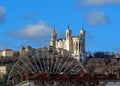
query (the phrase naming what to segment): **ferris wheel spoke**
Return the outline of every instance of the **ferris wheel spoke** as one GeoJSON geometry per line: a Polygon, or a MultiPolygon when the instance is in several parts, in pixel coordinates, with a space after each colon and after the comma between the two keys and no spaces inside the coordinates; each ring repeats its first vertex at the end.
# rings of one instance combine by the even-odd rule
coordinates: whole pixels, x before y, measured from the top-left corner
{"type": "Polygon", "coordinates": [[[21,58],[21,62],[23,62],[26,67],[32,72],[30,73],[34,73],[34,71],[32,71],[32,70],[21,58]]]}
{"type": "Polygon", "coordinates": [[[36,61],[32,55],[33,62],[35,63],[37,70],[37,71],[41,72],[36,61]]]}
{"type": "MultiPolygon", "coordinates": [[[[67,71],[69,67],[73,64],[78,64],[77,60],[75,59],[73,58],[75,57],[71,57],[70,61],[72,62],[69,63],[69,66],[68,64],[64,71],[65,73],[66,69],[67,71]],[[71,60],[72,60],[73,61],[71,61],[71,60]]],[[[75,67],[76,67],[76,66],[75,65],[75,67]]]]}
{"type": "Polygon", "coordinates": [[[58,68],[57,73],[59,73],[59,71],[60,71],[62,66],[64,63],[62,62],[64,62],[66,58],[62,58],[62,59],[59,65],[58,64],[58,68]]]}
{"type": "Polygon", "coordinates": [[[31,65],[35,72],[37,72],[37,70],[32,63],[29,58],[26,58],[30,65],[31,65]]]}
{"type": "MultiPolygon", "coordinates": [[[[16,68],[18,69],[18,68],[23,70],[24,72],[28,72],[25,68],[20,66],[19,64],[16,68]]],[[[14,69],[15,69],[15,68],[14,67],[14,69]]],[[[20,71],[21,71],[21,70],[20,69],[20,71]]]]}
{"type": "Polygon", "coordinates": [[[68,72],[69,73],[74,70],[77,66],[78,65],[74,65],[68,72]]]}
{"type": "Polygon", "coordinates": [[[42,52],[42,56],[43,64],[44,72],[46,72],[45,61],[44,57],[45,58],[43,55],[43,54],[42,52]]]}
{"type": "Polygon", "coordinates": [[[53,62],[53,55],[49,57],[51,58],[50,62],[50,74],[52,72],[53,62]]]}
{"type": "Polygon", "coordinates": [[[18,60],[13,66],[10,71],[8,75],[7,84],[8,85],[9,84],[9,80],[12,72],[15,66],[17,65],[21,58],[19,59],[18,60]]]}
{"type": "Polygon", "coordinates": [[[61,68],[58,73],[61,73],[66,63],[69,59],[71,57],[68,56],[61,68]]]}
{"type": "Polygon", "coordinates": [[[40,68],[39,68],[41,71],[42,73],[44,71],[41,63],[41,54],[38,53],[37,55],[39,66],[40,64],[40,68]]]}
{"type": "Polygon", "coordinates": [[[57,56],[54,57],[55,61],[53,69],[53,73],[55,73],[56,67],[58,60],[56,57],[57,56]]]}
{"type": "Polygon", "coordinates": [[[65,72],[73,63],[73,59],[65,69],[63,72],[65,72]]]}
{"type": "Polygon", "coordinates": [[[79,62],[78,63],[79,65],[84,72],[86,72],[86,70],[83,65],[79,62]]]}
{"type": "Polygon", "coordinates": [[[79,69],[75,72],[78,73],[83,69],[79,69]]]}
{"type": "Polygon", "coordinates": [[[49,53],[47,52],[46,56],[47,54],[46,59],[47,59],[46,64],[47,68],[47,72],[49,72],[49,53]]]}
{"type": "Polygon", "coordinates": [[[20,68],[26,72],[28,72],[24,67],[18,66],[20,68]]]}
{"type": "Polygon", "coordinates": [[[64,58],[63,56],[60,56],[61,58],[58,64],[58,66],[56,72],[57,74],[59,72],[60,66],[64,58]]]}

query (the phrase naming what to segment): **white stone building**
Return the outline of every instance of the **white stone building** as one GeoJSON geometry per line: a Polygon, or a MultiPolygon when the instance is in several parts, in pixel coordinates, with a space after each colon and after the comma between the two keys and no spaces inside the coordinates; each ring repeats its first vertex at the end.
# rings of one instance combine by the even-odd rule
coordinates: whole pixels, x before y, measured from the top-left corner
{"type": "Polygon", "coordinates": [[[20,52],[20,56],[23,56],[29,53],[30,51],[31,53],[32,47],[30,46],[24,46],[26,47],[21,47],[20,52]]]}
{"type": "Polygon", "coordinates": [[[56,48],[57,49],[61,48],[66,50],[70,52],[75,55],[75,56],[79,61],[85,54],[85,31],[83,27],[82,26],[82,30],[80,30],[80,36],[74,36],[70,35],[72,34],[72,32],[69,27],[68,25],[68,29],[66,31],[66,37],[64,38],[57,39],[57,34],[54,28],[53,32],[52,30],[51,36],[50,45],[56,48]]]}
{"type": "Polygon", "coordinates": [[[6,49],[2,51],[2,56],[5,57],[13,57],[13,50],[11,49],[6,49]]]}
{"type": "Polygon", "coordinates": [[[5,74],[6,74],[6,66],[0,66],[0,73],[5,74]]]}
{"type": "Polygon", "coordinates": [[[32,55],[36,55],[38,52],[38,50],[34,48],[33,48],[30,46],[23,46],[25,47],[21,47],[20,52],[20,56],[32,55]]]}
{"type": "Polygon", "coordinates": [[[3,75],[6,75],[6,66],[0,66],[0,78],[3,78],[3,75]]]}

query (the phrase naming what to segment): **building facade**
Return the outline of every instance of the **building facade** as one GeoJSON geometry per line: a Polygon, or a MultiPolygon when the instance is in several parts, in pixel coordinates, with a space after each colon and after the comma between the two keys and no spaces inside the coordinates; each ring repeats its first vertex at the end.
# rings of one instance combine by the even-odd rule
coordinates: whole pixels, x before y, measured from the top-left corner
{"type": "Polygon", "coordinates": [[[2,56],[5,57],[13,57],[13,50],[11,49],[6,49],[2,51],[2,56]]]}
{"type": "Polygon", "coordinates": [[[20,52],[20,56],[33,55],[38,55],[38,50],[34,48],[33,48],[30,46],[23,46],[22,48],[21,46],[20,52]]]}
{"type": "Polygon", "coordinates": [[[50,45],[56,48],[57,50],[59,48],[64,49],[71,52],[74,56],[75,54],[76,59],[81,60],[82,58],[85,54],[85,31],[83,27],[82,26],[82,30],[80,30],[80,35],[78,36],[74,36],[70,35],[72,34],[72,29],[71,31],[69,25],[66,31],[66,37],[64,38],[57,39],[57,34],[55,30],[55,27],[53,30],[51,34],[51,36],[50,45]]]}
{"type": "Polygon", "coordinates": [[[29,53],[32,49],[32,47],[30,46],[24,46],[26,47],[21,47],[20,52],[20,56],[23,56],[29,53]]]}
{"type": "Polygon", "coordinates": [[[6,74],[6,66],[0,66],[0,73],[5,74],[6,74]]]}
{"type": "Polygon", "coordinates": [[[6,75],[7,71],[6,70],[6,66],[0,66],[0,79],[3,78],[3,75],[6,75]]]}

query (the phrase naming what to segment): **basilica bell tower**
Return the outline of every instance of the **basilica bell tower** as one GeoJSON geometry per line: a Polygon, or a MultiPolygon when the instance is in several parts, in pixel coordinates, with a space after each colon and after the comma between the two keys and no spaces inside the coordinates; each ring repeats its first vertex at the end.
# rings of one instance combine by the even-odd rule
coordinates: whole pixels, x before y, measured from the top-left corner
{"type": "Polygon", "coordinates": [[[72,41],[71,37],[72,31],[71,32],[69,25],[66,31],[66,50],[71,51],[72,51],[72,41]]]}
{"type": "Polygon", "coordinates": [[[83,26],[81,31],[80,29],[80,55],[83,57],[85,54],[85,35],[86,33],[83,26]]]}
{"type": "Polygon", "coordinates": [[[52,46],[56,47],[56,42],[57,34],[55,28],[55,26],[51,34],[50,46],[52,46]]]}

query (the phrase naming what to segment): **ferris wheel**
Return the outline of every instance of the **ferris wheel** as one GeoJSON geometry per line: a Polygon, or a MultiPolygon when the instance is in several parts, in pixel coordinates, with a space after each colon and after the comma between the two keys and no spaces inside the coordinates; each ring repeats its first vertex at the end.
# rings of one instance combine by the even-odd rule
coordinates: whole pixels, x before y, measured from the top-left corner
{"type": "MultiPolygon", "coordinates": [[[[65,56],[60,54],[51,54],[47,51],[42,51],[44,52],[37,53],[36,55],[30,54],[28,56],[28,54],[24,56],[19,58],[15,63],[11,69],[9,73],[7,81],[7,85],[12,86],[18,84],[23,81],[23,75],[27,73],[28,74],[46,73],[55,74],[63,74],[64,72],[70,74],[77,74],[82,70],[86,72],[86,71],[82,64],[77,59],[76,60],[74,56],[70,55],[65,56]]],[[[28,77],[29,79],[29,76],[28,77]]]]}

